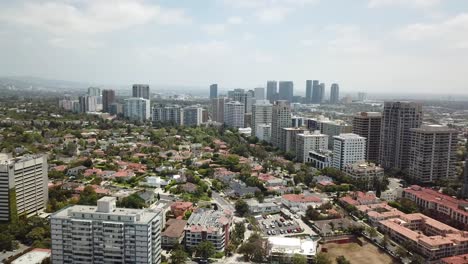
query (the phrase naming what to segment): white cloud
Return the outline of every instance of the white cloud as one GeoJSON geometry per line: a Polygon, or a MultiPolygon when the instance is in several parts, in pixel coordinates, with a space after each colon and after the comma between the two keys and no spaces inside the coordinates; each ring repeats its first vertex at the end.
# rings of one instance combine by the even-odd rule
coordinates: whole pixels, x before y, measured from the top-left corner
{"type": "Polygon", "coordinates": [[[267,23],[275,23],[283,21],[287,16],[292,14],[296,10],[307,5],[315,4],[319,2],[319,0],[224,0],[224,3],[228,6],[234,8],[250,9],[253,10],[253,14],[260,22],[267,23]]]}
{"type": "Polygon", "coordinates": [[[243,24],[244,22],[242,17],[234,16],[233,17],[229,17],[227,21],[228,24],[236,25],[243,24]]]}
{"type": "Polygon", "coordinates": [[[79,1],[55,1],[39,2],[29,1],[18,7],[0,11],[0,20],[32,27],[50,32],[59,35],[78,33],[83,34],[93,34],[114,31],[148,23],[152,21],[162,24],[177,24],[190,22],[190,18],[187,17],[182,10],[161,8],[160,6],[148,4],[143,1],[137,0],[81,0],[79,1]]]}
{"type": "Polygon", "coordinates": [[[380,46],[377,42],[366,35],[359,26],[353,25],[334,25],[326,28],[325,31],[331,33],[331,37],[327,44],[327,50],[334,52],[344,53],[351,54],[374,54],[380,50],[380,46]]]}
{"type": "Polygon", "coordinates": [[[443,45],[444,47],[461,48],[466,48],[468,41],[468,24],[468,13],[463,13],[439,23],[421,23],[409,25],[397,32],[397,36],[402,40],[419,41],[424,41],[426,45],[438,43],[443,45]]]}
{"type": "Polygon", "coordinates": [[[220,35],[225,33],[226,29],[226,25],[224,24],[206,24],[208,25],[203,25],[201,28],[204,32],[210,35],[220,35]]]}
{"type": "Polygon", "coordinates": [[[417,8],[423,8],[432,7],[437,5],[441,3],[442,0],[369,0],[368,6],[371,8],[389,7],[396,6],[402,7],[417,8]]]}
{"type": "Polygon", "coordinates": [[[54,47],[66,49],[84,48],[85,49],[95,49],[104,47],[104,43],[98,41],[86,39],[72,38],[66,38],[56,37],[58,38],[53,38],[48,41],[48,43],[54,47]]]}

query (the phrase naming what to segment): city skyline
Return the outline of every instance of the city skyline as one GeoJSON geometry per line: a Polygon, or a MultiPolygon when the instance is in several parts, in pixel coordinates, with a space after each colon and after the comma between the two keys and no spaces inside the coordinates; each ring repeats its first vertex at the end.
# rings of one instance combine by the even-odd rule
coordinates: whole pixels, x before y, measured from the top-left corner
{"type": "Polygon", "coordinates": [[[221,87],[256,87],[265,85],[265,79],[292,80],[297,91],[305,90],[305,79],[319,79],[328,85],[337,82],[344,91],[384,92],[388,91],[401,92],[432,93],[446,86],[451,94],[466,93],[463,70],[468,66],[466,51],[466,37],[461,33],[468,23],[468,3],[460,1],[378,0],[342,1],[297,0],[209,1],[201,3],[131,0],[120,0],[109,6],[108,0],[53,1],[5,1],[0,4],[0,35],[5,41],[0,42],[0,53],[4,59],[0,64],[0,71],[6,76],[36,76],[45,78],[111,84],[141,83],[203,87],[209,83],[219,83],[221,87]],[[310,16],[311,11],[318,15],[310,16]]]}

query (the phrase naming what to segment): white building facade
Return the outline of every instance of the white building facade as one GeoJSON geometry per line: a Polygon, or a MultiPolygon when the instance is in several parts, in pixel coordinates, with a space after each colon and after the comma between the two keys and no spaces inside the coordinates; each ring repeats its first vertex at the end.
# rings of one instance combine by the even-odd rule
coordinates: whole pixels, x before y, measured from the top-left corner
{"type": "Polygon", "coordinates": [[[224,120],[225,124],[229,127],[239,128],[243,128],[244,126],[244,120],[245,108],[244,104],[237,101],[232,101],[225,104],[224,115],[224,120]]]}
{"type": "Polygon", "coordinates": [[[310,151],[319,150],[324,150],[328,149],[328,135],[322,134],[318,131],[314,131],[312,134],[310,131],[304,131],[304,133],[298,134],[296,137],[296,158],[299,162],[306,163],[310,151]]]}
{"type": "Polygon", "coordinates": [[[353,133],[344,133],[334,137],[332,167],[337,168],[335,169],[343,170],[346,165],[356,163],[356,162],[365,160],[366,140],[365,138],[353,133]]]}
{"type": "Polygon", "coordinates": [[[143,122],[149,120],[151,116],[150,100],[142,98],[130,98],[125,100],[125,109],[124,113],[125,117],[133,121],[139,121],[143,122]]]}

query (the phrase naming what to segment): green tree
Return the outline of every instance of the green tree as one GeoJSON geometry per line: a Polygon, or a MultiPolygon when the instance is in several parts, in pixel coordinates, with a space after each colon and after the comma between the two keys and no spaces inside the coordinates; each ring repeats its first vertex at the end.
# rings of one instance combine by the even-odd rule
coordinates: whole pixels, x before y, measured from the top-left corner
{"type": "Polygon", "coordinates": [[[350,264],[352,263],[343,256],[338,256],[336,259],[336,263],[339,264],[350,264]]]}
{"type": "Polygon", "coordinates": [[[329,258],[328,256],[321,252],[317,254],[315,258],[315,264],[332,264],[332,262],[329,258]]]}
{"type": "Polygon", "coordinates": [[[246,230],[245,225],[242,223],[236,223],[234,229],[233,236],[235,240],[239,242],[243,240],[244,238],[244,234],[246,230]]]}
{"type": "Polygon", "coordinates": [[[378,235],[377,230],[373,227],[371,227],[367,229],[367,231],[370,237],[373,238],[377,236],[378,235]]]}
{"type": "Polygon", "coordinates": [[[1,251],[5,250],[10,251],[13,249],[14,249],[14,242],[13,244],[14,238],[12,234],[5,232],[1,232],[0,235],[0,251],[1,251]]]}
{"type": "Polygon", "coordinates": [[[188,254],[182,249],[177,249],[171,252],[171,254],[170,259],[172,264],[182,264],[186,263],[187,257],[188,259],[188,254]]]}
{"type": "Polygon", "coordinates": [[[402,258],[407,257],[408,254],[406,249],[401,246],[398,246],[395,252],[397,256],[401,257],[402,258]]]}
{"type": "Polygon", "coordinates": [[[92,186],[86,186],[83,191],[80,195],[80,200],[79,198],[78,204],[83,205],[95,205],[97,204],[98,196],[92,186]]]}
{"type": "Polygon", "coordinates": [[[197,256],[202,258],[203,259],[207,259],[214,255],[216,252],[215,248],[212,242],[206,240],[199,243],[196,248],[196,254],[197,256]]]}
{"type": "Polygon", "coordinates": [[[136,193],[133,194],[127,197],[122,198],[120,202],[119,203],[119,207],[129,208],[140,209],[146,207],[145,201],[136,193]]]}
{"type": "Polygon", "coordinates": [[[238,215],[240,216],[244,216],[248,213],[249,209],[249,207],[247,203],[242,199],[240,199],[236,201],[235,205],[235,209],[238,215]]]}
{"type": "Polygon", "coordinates": [[[292,260],[292,264],[307,264],[307,259],[304,255],[298,254],[297,253],[293,255],[292,260]]]}

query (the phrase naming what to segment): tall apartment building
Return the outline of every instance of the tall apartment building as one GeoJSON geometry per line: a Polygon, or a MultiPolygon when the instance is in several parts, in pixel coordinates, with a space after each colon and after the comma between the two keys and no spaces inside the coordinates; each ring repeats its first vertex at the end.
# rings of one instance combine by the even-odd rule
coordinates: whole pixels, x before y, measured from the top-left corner
{"type": "Polygon", "coordinates": [[[339,85],[337,83],[333,83],[331,86],[330,99],[330,103],[333,104],[338,104],[340,102],[339,95],[339,85]]]}
{"type": "Polygon", "coordinates": [[[139,98],[143,98],[149,100],[150,98],[150,92],[149,85],[145,84],[134,84],[132,88],[132,97],[139,98]]]}
{"type": "Polygon", "coordinates": [[[201,242],[206,240],[212,242],[217,251],[223,251],[229,242],[230,229],[233,218],[231,211],[213,210],[200,208],[191,214],[184,229],[185,231],[185,246],[188,248],[194,248],[201,242]]]}
{"type": "Polygon", "coordinates": [[[137,121],[144,122],[150,119],[151,115],[150,100],[142,98],[129,98],[125,100],[124,115],[127,118],[132,121],[137,121]]]}
{"type": "Polygon", "coordinates": [[[346,165],[355,163],[359,161],[363,161],[365,158],[366,143],[365,138],[355,134],[349,133],[345,133],[338,136],[334,136],[334,143],[333,152],[332,167],[337,168],[335,169],[343,170],[346,165]]]}
{"type": "Polygon", "coordinates": [[[159,123],[177,125],[181,125],[182,121],[182,113],[181,109],[183,109],[178,105],[174,105],[156,106],[156,104],[153,108],[152,115],[152,121],[155,123],[159,123]]]}
{"type": "Polygon", "coordinates": [[[272,104],[267,100],[257,100],[253,106],[252,107],[252,135],[256,135],[257,126],[261,124],[271,124],[272,120],[272,104]]]}
{"type": "Polygon", "coordinates": [[[85,95],[79,97],[79,112],[81,113],[92,112],[96,112],[98,109],[98,103],[97,96],[93,96],[85,95]]]}
{"type": "Polygon", "coordinates": [[[291,121],[291,127],[304,127],[304,117],[298,116],[292,116],[291,121]]]}
{"type": "Polygon", "coordinates": [[[224,122],[228,127],[239,128],[243,128],[244,126],[244,120],[245,108],[243,103],[236,101],[232,101],[225,104],[224,115],[224,122]]]}
{"type": "Polygon", "coordinates": [[[53,264],[72,263],[80,264],[99,263],[134,263],[157,264],[161,263],[161,239],[162,215],[160,211],[145,209],[136,209],[116,208],[116,197],[104,197],[99,199],[96,206],[90,206],[76,205],[65,208],[55,213],[51,217],[52,260],[53,264]]]}
{"type": "Polygon", "coordinates": [[[211,85],[210,86],[210,97],[208,98],[213,99],[218,97],[218,86],[217,84],[213,84],[211,85]]]}
{"type": "Polygon", "coordinates": [[[255,99],[256,101],[261,100],[265,100],[265,88],[261,87],[258,87],[254,89],[255,99]]]}
{"type": "Polygon", "coordinates": [[[260,141],[272,142],[271,141],[271,124],[258,124],[255,131],[256,134],[255,135],[258,139],[260,141]]]}
{"type": "Polygon", "coordinates": [[[279,147],[282,151],[286,152],[290,152],[294,154],[296,153],[296,138],[298,134],[304,133],[305,129],[306,128],[299,128],[287,127],[289,128],[284,128],[281,130],[279,147]]]}
{"type": "Polygon", "coordinates": [[[116,103],[115,92],[114,90],[110,90],[106,89],[102,91],[102,96],[103,112],[108,113],[110,113],[111,104],[116,103]]]}
{"type": "Polygon", "coordinates": [[[291,123],[291,110],[288,101],[282,100],[277,100],[273,106],[272,110],[272,114],[271,137],[271,142],[275,147],[280,147],[280,142],[281,138],[282,128],[290,127],[291,123]]]}
{"type": "Polygon", "coordinates": [[[29,216],[40,212],[45,209],[48,199],[48,191],[47,160],[46,156],[37,155],[14,158],[10,158],[4,154],[0,154],[0,222],[8,222],[15,219],[21,215],[29,216]]]}
{"type": "Polygon", "coordinates": [[[218,97],[211,100],[212,120],[213,121],[220,123],[224,123],[224,111],[225,105],[227,101],[227,98],[222,97],[218,97]]]}
{"type": "Polygon", "coordinates": [[[318,131],[314,131],[312,134],[310,131],[304,131],[303,133],[297,134],[296,143],[296,157],[297,161],[304,163],[306,162],[310,151],[314,151],[324,150],[328,149],[328,135],[322,134],[318,131]]]}
{"type": "Polygon", "coordinates": [[[422,110],[422,105],[414,102],[385,102],[382,118],[382,124],[380,150],[380,165],[386,169],[397,168],[401,170],[408,169],[409,164],[410,129],[420,127],[422,123],[422,119],[423,115],[422,110]]]}
{"type": "Polygon", "coordinates": [[[457,141],[458,131],[444,126],[433,125],[431,126],[423,126],[419,128],[414,128],[410,129],[411,136],[410,139],[408,176],[417,181],[426,183],[444,179],[454,179],[457,175],[456,167],[457,157],[457,141]]]}
{"type": "Polygon", "coordinates": [[[98,97],[101,96],[101,89],[98,87],[89,87],[88,90],[87,95],[90,96],[94,96],[98,97]]]}
{"type": "Polygon", "coordinates": [[[466,157],[465,161],[464,172],[463,185],[461,191],[461,196],[466,199],[468,199],[468,157],[466,157]]]}
{"type": "Polygon", "coordinates": [[[199,106],[189,106],[182,109],[182,116],[183,116],[181,125],[188,126],[198,126],[202,124],[203,114],[203,108],[199,106]]]}
{"type": "Polygon", "coordinates": [[[267,84],[267,88],[266,99],[270,101],[270,103],[274,103],[275,99],[276,101],[276,96],[278,92],[278,85],[277,81],[268,81],[267,84]]]}
{"type": "Polygon", "coordinates": [[[313,84],[312,80],[306,80],[306,90],[305,103],[308,104],[312,103],[312,94],[313,84]]]}
{"type": "Polygon", "coordinates": [[[352,132],[352,128],[353,127],[341,120],[336,120],[332,121],[326,120],[324,121],[319,121],[318,125],[320,130],[322,134],[325,134],[329,136],[329,149],[333,149],[334,143],[333,137],[344,133],[350,133],[352,132]]]}
{"type": "Polygon", "coordinates": [[[359,135],[366,138],[366,160],[375,162],[379,162],[380,143],[382,119],[382,114],[378,112],[361,112],[353,117],[352,133],[359,135]]]}
{"type": "Polygon", "coordinates": [[[322,90],[318,80],[313,80],[312,85],[312,100],[311,98],[313,104],[319,104],[321,103],[323,99],[322,90]]]}
{"type": "Polygon", "coordinates": [[[290,102],[291,104],[293,101],[293,92],[294,86],[292,81],[280,81],[279,84],[279,92],[278,99],[281,100],[286,100],[290,102]]]}

